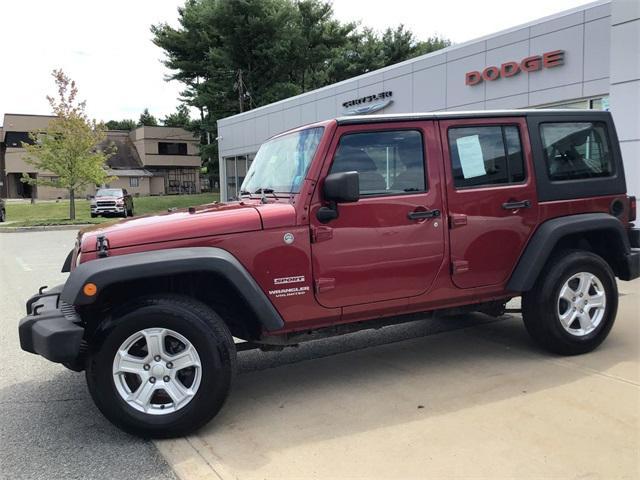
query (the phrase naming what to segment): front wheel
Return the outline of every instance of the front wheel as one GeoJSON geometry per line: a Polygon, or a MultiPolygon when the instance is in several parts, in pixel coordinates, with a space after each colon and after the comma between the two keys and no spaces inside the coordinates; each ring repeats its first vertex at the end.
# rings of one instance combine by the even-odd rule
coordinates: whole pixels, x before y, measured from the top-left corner
{"type": "Polygon", "coordinates": [[[232,337],[222,319],[206,305],[185,297],[160,296],[146,298],[124,307],[111,327],[101,334],[102,341],[98,340],[91,348],[86,374],[89,390],[96,405],[109,420],[126,431],[145,437],[166,437],[183,436],[202,426],[218,413],[228,395],[235,370],[236,352],[232,337]]]}
{"type": "Polygon", "coordinates": [[[523,320],[528,331],[535,341],[544,348],[552,352],[564,355],[575,355],[592,351],[604,341],[614,324],[618,303],[618,293],[615,277],[609,265],[599,256],[587,251],[564,251],[552,258],[544,268],[533,289],[522,296],[523,320]]]}

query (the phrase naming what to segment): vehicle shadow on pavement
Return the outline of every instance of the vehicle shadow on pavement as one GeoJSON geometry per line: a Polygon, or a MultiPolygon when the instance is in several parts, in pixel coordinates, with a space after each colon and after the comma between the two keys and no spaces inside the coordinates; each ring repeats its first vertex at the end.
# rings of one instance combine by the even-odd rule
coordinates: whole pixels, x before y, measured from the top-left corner
{"type": "Polygon", "coordinates": [[[119,478],[154,479],[174,479],[175,477],[152,443],[124,433],[108,422],[95,407],[88,393],[84,380],[84,375],[67,371],[60,365],[60,371],[45,381],[30,381],[16,384],[0,390],[0,411],[3,418],[0,424],[0,463],[2,471],[1,477],[15,479],[96,479],[119,478]]]}
{"type": "MultiPolygon", "coordinates": [[[[196,434],[230,470],[250,471],[274,461],[278,452],[341,437],[359,438],[358,434],[435,417],[517,397],[526,402],[526,396],[574,382],[589,374],[584,370],[561,367],[562,358],[540,351],[529,338],[519,316],[476,327],[389,343],[388,336],[395,333],[382,331],[359,338],[355,335],[341,337],[339,350],[326,357],[320,347],[309,344],[291,352],[245,352],[239,354],[239,372],[233,392],[220,414],[196,434]]],[[[617,343],[625,339],[612,336],[593,356],[604,350],[620,348],[617,343]]],[[[608,369],[607,355],[602,355],[601,369],[608,369]]]]}

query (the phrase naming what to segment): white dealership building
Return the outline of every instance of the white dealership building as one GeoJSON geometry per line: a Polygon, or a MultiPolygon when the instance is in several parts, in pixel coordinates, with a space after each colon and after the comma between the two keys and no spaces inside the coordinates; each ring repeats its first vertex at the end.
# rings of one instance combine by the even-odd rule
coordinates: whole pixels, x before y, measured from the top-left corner
{"type": "Polygon", "coordinates": [[[624,159],[628,191],[640,197],[640,0],[605,0],[592,3],[462,44],[457,45],[224,119],[218,121],[219,147],[222,199],[234,198],[261,143],[273,135],[295,127],[339,116],[363,113],[400,113],[445,111],[536,108],[570,108],[610,110],[614,117],[624,159]]]}

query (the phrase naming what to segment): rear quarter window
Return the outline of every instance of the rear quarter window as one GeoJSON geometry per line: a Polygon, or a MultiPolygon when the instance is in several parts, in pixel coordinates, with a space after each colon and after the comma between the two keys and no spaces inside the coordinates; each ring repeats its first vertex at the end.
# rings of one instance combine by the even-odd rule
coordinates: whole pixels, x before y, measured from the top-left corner
{"type": "Polygon", "coordinates": [[[554,122],[554,123],[540,123],[540,132],[543,154],[547,170],[548,178],[553,181],[578,180],[613,176],[615,174],[606,124],[599,122],[554,122]]]}

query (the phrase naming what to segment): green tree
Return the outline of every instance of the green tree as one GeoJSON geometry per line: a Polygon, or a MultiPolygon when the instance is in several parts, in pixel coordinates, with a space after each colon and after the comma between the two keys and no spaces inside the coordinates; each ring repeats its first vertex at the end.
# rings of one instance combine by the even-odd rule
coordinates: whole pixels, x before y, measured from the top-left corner
{"type": "Polygon", "coordinates": [[[343,23],[335,18],[330,2],[322,0],[186,0],[184,6],[178,9],[178,28],[163,22],[151,27],[153,42],[165,52],[164,64],[173,72],[166,80],[177,80],[185,86],[179,99],[188,106],[198,108],[200,117],[188,127],[201,137],[201,154],[204,164],[211,173],[217,160],[216,127],[218,119],[289,97],[389,65],[447,45],[447,41],[436,38],[421,42],[402,26],[379,33],[353,23],[343,23]]]}
{"type": "Polygon", "coordinates": [[[346,44],[334,50],[334,56],[327,66],[327,77],[330,83],[334,83],[340,81],[375,70],[444,48],[452,43],[449,40],[435,36],[429,38],[425,41],[418,41],[412,32],[406,29],[402,24],[394,29],[389,28],[380,35],[371,29],[366,27],[350,36],[346,44]]]}
{"type": "Polygon", "coordinates": [[[415,56],[413,57],[422,55],[445,48],[451,45],[451,40],[435,35],[431,37],[424,41],[420,41],[417,43],[415,52],[411,55],[415,56]]]}
{"type": "Polygon", "coordinates": [[[124,119],[122,120],[111,120],[105,123],[105,127],[109,130],[125,130],[129,131],[135,129],[137,125],[136,121],[132,119],[124,119]]]}
{"type": "Polygon", "coordinates": [[[162,121],[163,125],[169,127],[177,127],[186,128],[191,125],[191,120],[190,115],[189,108],[186,104],[182,104],[177,107],[176,112],[175,112],[166,116],[162,121]]]}
{"type": "Polygon", "coordinates": [[[298,0],[296,4],[298,17],[296,21],[297,25],[296,51],[295,80],[299,85],[302,91],[306,91],[324,86],[328,83],[326,69],[333,59],[337,51],[346,46],[356,31],[357,24],[352,22],[344,24],[335,19],[331,4],[318,0],[298,0]]]}
{"type": "Polygon", "coordinates": [[[137,126],[157,126],[158,122],[156,118],[149,112],[148,108],[145,108],[143,112],[141,114],[139,118],[137,126]]]}
{"type": "Polygon", "coordinates": [[[69,218],[75,220],[75,194],[90,185],[100,185],[110,180],[105,167],[107,159],[115,152],[115,147],[99,148],[106,138],[104,125],[98,123],[94,120],[89,120],[85,112],[86,102],[77,100],[78,89],[74,81],[61,70],[54,70],[52,74],[57,88],[57,97],[46,96],[56,118],[51,121],[45,130],[30,133],[31,142],[22,143],[27,152],[25,161],[40,171],[51,173],[54,177],[40,177],[32,178],[25,174],[21,180],[25,183],[63,188],[69,191],[70,205],[69,218]]]}

